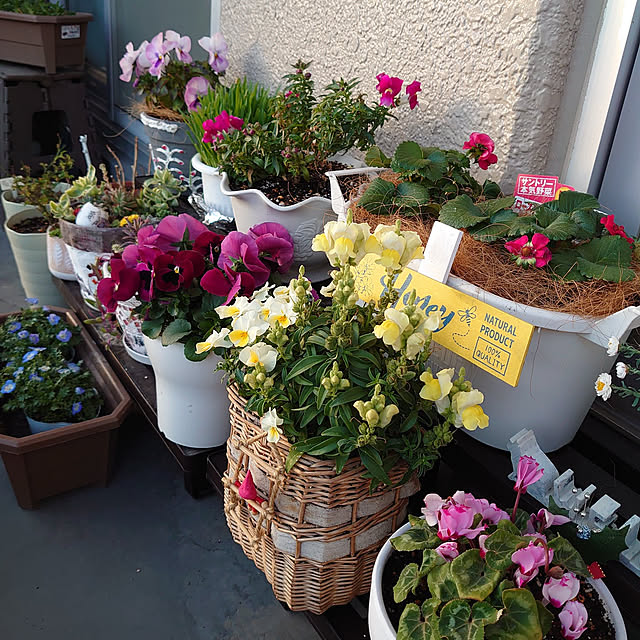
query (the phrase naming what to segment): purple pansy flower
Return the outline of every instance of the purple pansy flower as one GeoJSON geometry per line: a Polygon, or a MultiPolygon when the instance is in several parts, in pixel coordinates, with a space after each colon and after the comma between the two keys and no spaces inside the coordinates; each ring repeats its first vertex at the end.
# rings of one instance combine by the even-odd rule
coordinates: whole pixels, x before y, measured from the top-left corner
{"type": "Polygon", "coordinates": [[[146,47],[145,52],[146,57],[151,64],[148,70],[148,73],[155,77],[160,78],[166,64],[167,47],[163,40],[163,33],[159,32],[146,47]]]}
{"type": "Polygon", "coordinates": [[[58,324],[61,318],[57,314],[53,313],[52,313],[47,316],[48,323],[52,326],[54,326],[58,324]]]}
{"type": "Polygon", "coordinates": [[[222,34],[218,32],[211,37],[202,37],[198,42],[203,49],[209,53],[209,65],[216,73],[220,73],[226,70],[229,64],[227,56],[228,46],[222,34]]]}
{"type": "Polygon", "coordinates": [[[29,336],[29,332],[25,330],[21,330],[17,335],[19,339],[27,339],[29,336]]]}
{"type": "Polygon", "coordinates": [[[192,62],[192,58],[190,54],[191,46],[191,40],[189,36],[181,36],[176,31],[170,30],[165,31],[165,46],[167,52],[175,49],[178,60],[188,64],[192,62]]]}
{"type": "Polygon", "coordinates": [[[38,344],[39,340],[39,335],[36,333],[31,333],[33,334],[29,334],[29,339],[32,344],[38,344]]]}
{"type": "Polygon", "coordinates": [[[284,273],[289,270],[293,261],[294,250],[293,247],[293,241],[287,229],[278,223],[270,222],[266,222],[255,226],[250,229],[248,235],[255,240],[261,258],[277,264],[279,273],[284,273]]]}
{"type": "Polygon", "coordinates": [[[200,105],[199,97],[206,95],[211,88],[209,81],[205,78],[201,76],[197,76],[190,79],[187,83],[185,87],[184,97],[185,103],[189,111],[194,111],[198,109],[200,105]]]}

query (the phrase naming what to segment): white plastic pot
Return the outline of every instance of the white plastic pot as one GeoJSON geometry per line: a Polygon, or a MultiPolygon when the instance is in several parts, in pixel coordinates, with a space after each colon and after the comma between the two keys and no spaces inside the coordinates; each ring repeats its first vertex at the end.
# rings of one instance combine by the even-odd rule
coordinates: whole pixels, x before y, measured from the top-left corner
{"type": "Polygon", "coordinates": [[[68,251],[67,246],[64,242],[61,237],[49,235],[52,227],[47,228],[47,237],[46,242],[48,267],[51,274],[56,277],[63,280],[72,281],[76,280],[74,269],[68,251]]]}
{"type": "Polygon", "coordinates": [[[12,250],[18,271],[21,283],[27,297],[37,298],[41,304],[64,307],[65,303],[52,278],[48,268],[47,259],[47,233],[18,233],[11,228],[20,222],[29,218],[42,218],[40,211],[32,208],[15,214],[12,218],[3,225],[12,250]]]}
{"type": "Polygon", "coordinates": [[[11,190],[2,191],[1,196],[0,196],[5,216],[5,221],[8,220],[16,214],[22,211],[33,209],[33,207],[22,202],[15,201],[15,191],[11,190]]]}
{"type": "MultiPolygon", "coordinates": [[[[389,540],[387,540],[378,555],[373,569],[370,595],[369,599],[368,622],[370,636],[371,640],[396,640],[396,633],[387,615],[382,594],[382,578],[386,562],[393,549],[389,540]]],[[[623,618],[614,598],[602,580],[588,580],[598,593],[613,625],[616,633],[616,640],[627,640],[627,636],[623,618]]],[[[404,533],[411,527],[410,523],[406,523],[392,535],[390,539],[398,536],[404,533]]]]}
{"type": "Polygon", "coordinates": [[[219,360],[215,354],[200,362],[191,362],[185,358],[182,344],[178,343],[163,347],[159,339],[152,340],[144,336],[144,343],[154,371],[156,383],[158,426],[161,432],[170,440],[181,445],[196,448],[210,448],[222,445],[226,442],[230,431],[230,426],[228,410],[229,403],[222,371],[214,371],[219,360]]]}
{"type": "Polygon", "coordinates": [[[220,187],[222,179],[218,168],[212,167],[203,163],[199,153],[192,158],[192,165],[194,169],[201,173],[202,179],[203,198],[206,204],[211,207],[227,218],[233,218],[234,212],[231,200],[229,196],[223,194],[220,187]]]}
{"type": "Polygon", "coordinates": [[[115,313],[115,317],[122,332],[123,345],[128,354],[135,360],[144,364],[150,365],[151,363],[147,353],[144,341],[144,336],[142,332],[142,321],[138,318],[132,316],[132,310],[141,304],[137,298],[133,297],[128,300],[123,302],[118,302],[115,313]]]}

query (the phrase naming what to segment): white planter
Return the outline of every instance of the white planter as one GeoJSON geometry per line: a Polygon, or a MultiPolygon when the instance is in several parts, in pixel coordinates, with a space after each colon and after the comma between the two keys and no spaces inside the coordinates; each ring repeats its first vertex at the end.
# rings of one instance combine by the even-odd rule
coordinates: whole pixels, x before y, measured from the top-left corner
{"type": "MultiPolygon", "coordinates": [[[[382,596],[382,578],[386,562],[393,549],[389,540],[384,545],[376,559],[372,574],[371,591],[369,599],[368,622],[370,636],[371,640],[395,640],[396,634],[387,615],[382,596]]],[[[592,580],[588,580],[598,593],[610,618],[616,633],[616,640],[627,640],[627,636],[623,618],[614,598],[602,580],[592,580]]],[[[390,537],[394,538],[406,532],[411,527],[410,523],[406,523],[390,537]]]]}
{"type": "Polygon", "coordinates": [[[292,267],[284,279],[297,276],[299,265],[305,266],[305,275],[313,282],[325,280],[329,277],[330,266],[324,253],[313,251],[312,246],[313,237],[322,232],[326,221],[337,219],[331,208],[331,202],[328,198],[316,197],[309,198],[300,203],[288,206],[278,206],[273,203],[260,191],[256,189],[234,191],[230,189],[227,173],[223,173],[220,188],[223,194],[231,197],[237,229],[245,233],[253,226],[266,222],[277,222],[288,230],[294,242],[294,261],[292,267]]]}
{"type": "Polygon", "coordinates": [[[21,202],[13,201],[16,195],[14,190],[6,190],[2,192],[0,197],[5,216],[5,222],[16,214],[26,210],[34,209],[34,207],[21,202]]]}
{"type": "Polygon", "coordinates": [[[56,277],[63,280],[72,281],[76,280],[74,269],[68,251],[67,246],[60,236],[51,236],[49,232],[52,227],[48,227],[46,243],[47,249],[47,257],[48,267],[51,274],[56,277]]]}
{"type": "Polygon", "coordinates": [[[179,343],[164,347],[159,339],[152,340],[144,336],[144,343],[155,373],[158,417],[158,427],[168,439],[181,445],[196,448],[210,448],[222,445],[226,442],[230,431],[230,426],[228,410],[229,403],[222,371],[214,371],[219,360],[214,354],[200,362],[191,362],[184,357],[183,345],[179,343]]]}
{"type": "Polygon", "coordinates": [[[150,365],[151,363],[147,353],[144,341],[144,335],[142,332],[142,321],[138,318],[132,316],[132,311],[141,304],[137,298],[133,297],[128,300],[123,302],[118,302],[115,313],[116,320],[123,334],[123,345],[128,354],[135,360],[144,364],[150,365]]]}
{"type": "Polygon", "coordinates": [[[27,297],[37,298],[41,304],[64,307],[65,303],[52,278],[47,265],[46,233],[17,233],[11,227],[28,218],[42,218],[40,212],[36,209],[29,209],[13,215],[11,219],[3,225],[12,250],[18,271],[21,283],[27,297]]]}
{"type": "Polygon", "coordinates": [[[234,214],[230,197],[222,193],[220,187],[222,178],[217,168],[204,164],[201,159],[200,154],[196,154],[192,160],[192,165],[194,169],[201,173],[202,181],[203,197],[206,205],[211,207],[227,218],[233,218],[234,214]]]}

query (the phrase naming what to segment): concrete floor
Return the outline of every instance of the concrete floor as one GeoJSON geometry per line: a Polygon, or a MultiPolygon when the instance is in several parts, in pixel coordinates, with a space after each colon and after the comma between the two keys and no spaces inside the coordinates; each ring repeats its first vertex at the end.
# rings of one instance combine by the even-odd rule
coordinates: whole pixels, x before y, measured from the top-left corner
{"type": "MultiPolygon", "coordinates": [[[[184,491],[181,473],[166,448],[143,421],[130,420],[121,431],[117,465],[109,488],[85,488],[46,500],[36,511],[23,511],[17,504],[3,466],[0,471],[0,640],[316,640],[318,636],[302,614],[287,613],[276,601],[264,577],[233,541],[225,523],[221,499],[214,495],[195,501],[184,491]]],[[[0,313],[21,307],[24,299],[5,234],[0,231],[0,313]]]]}

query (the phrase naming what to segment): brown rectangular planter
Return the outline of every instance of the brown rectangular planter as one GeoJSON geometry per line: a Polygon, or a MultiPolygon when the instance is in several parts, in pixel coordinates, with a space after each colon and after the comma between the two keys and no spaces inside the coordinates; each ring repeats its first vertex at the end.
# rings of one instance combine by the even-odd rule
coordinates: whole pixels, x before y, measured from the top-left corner
{"type": "MultiPolygon", "coordinates": [[[[78,358],[82,360],[94,376],[97,388],[104,400],[102,415],[96,418],[45,432],[21,437],[14,437],[0,433],[0,452],[19,505],[26,509],[36,508],[42,499],[94,483],[105,487],[110,478],[117,440],[118,429],[131,407],[131,399],[104,357],[74,313],[68,310],[51,307],[66,319],[70,325],[81,327],[82,342],[75,347],[78,358]]],[[[0,314],[1,323],[11,314],[0,314]]]]}
{"type": "Polygon", "coordinates": [[[5,11],[0,11],[0,60],[26,64],[45,68],[46,72],[52,74],[59,68],[67,66],[83,66],[88,22],[93,20],[92,14],[82,13],[60,16],[44,16],[23,14],[5,11]]]}

